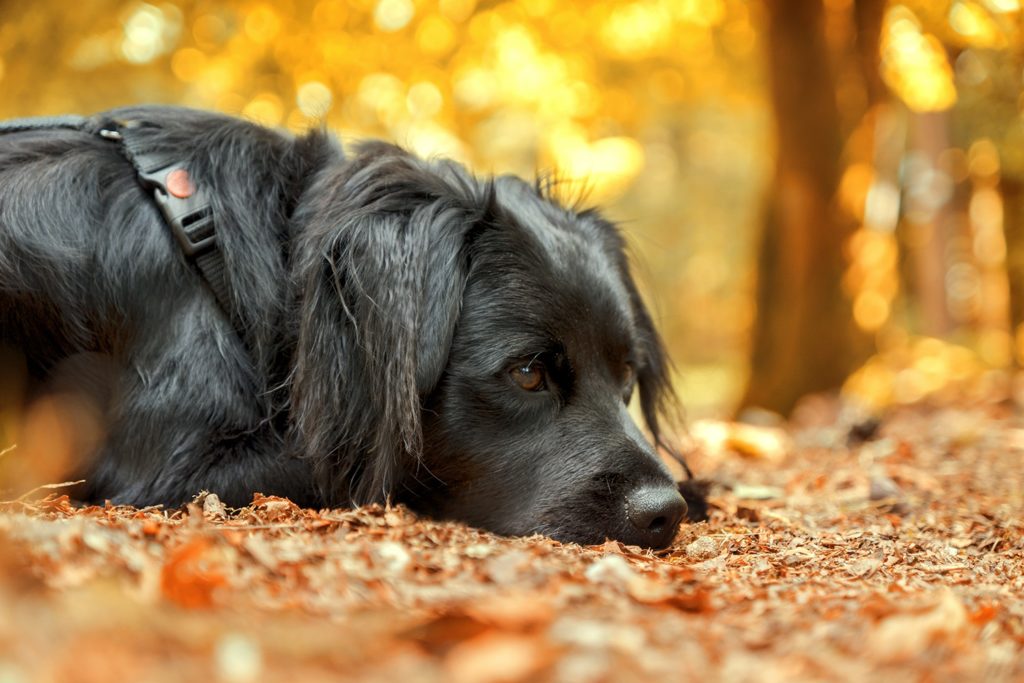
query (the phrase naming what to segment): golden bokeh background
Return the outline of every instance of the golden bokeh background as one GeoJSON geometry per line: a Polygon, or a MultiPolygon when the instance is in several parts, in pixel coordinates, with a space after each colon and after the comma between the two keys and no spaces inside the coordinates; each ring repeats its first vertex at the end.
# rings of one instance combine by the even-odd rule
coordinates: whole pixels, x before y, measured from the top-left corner
{"type": "MultiPolygon", "coordinates": [[[[0,117],[92,112],[135,102],[170,103],[218,110],[296,132],[324,123],[346,139],[374,136],[393,140],[423,155],[451,156],[481,173],[557,171],[570,195],[582,191],[622,225],[637,256],[641,278],[677,365],[677,386],[691,416],[729,413],[741,407],[759,371],[753,363],[757,315],[770,315],[772,307],[758,304],[757,281],[766,281],[758,255],[766,231],[765,202],[781,192],[777,170],[786,164],[777,122],[808,103],[779,99],[779,86],[788,76],[770,56],[786,35],[788,3],[738,0],[340,0],[119,2],[82,0],[77,2],[7,1],[0,8],[0,117]]],[[[848,224],[835,284],[841,290],[855,330],[868,344],[841,383],[848,396],[868,407],[944,398],[1013,396],[1014,367],[1024,355],[1024,338],[1012,313],[1015,244],[1008,193],[1024,175],[1024,120],[1021,116],[1021,13],[1017,0],[939,1],[826,0],[814,3],[814,33],[798,33],[792,49],[820,37],[831,73],[829,82],[811,83],[835,103],[843,143],[832,159],[840,175],[827,210],[848,224]]],[[[757,401],[782,413],[793,405],[757,401]]]]}

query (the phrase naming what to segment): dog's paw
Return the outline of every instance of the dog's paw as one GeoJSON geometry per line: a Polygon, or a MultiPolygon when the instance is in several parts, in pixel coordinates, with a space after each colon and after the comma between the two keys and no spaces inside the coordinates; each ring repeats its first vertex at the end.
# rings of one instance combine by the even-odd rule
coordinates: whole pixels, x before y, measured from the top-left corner
{"type": "Polygon", "coordinates": [[[687,503],[688,508],[686,518],[687,522],[699,522],[708,520],[708,503],[707,498],[712,482],[705,479],[687,479],[677,483],[679,492],[687,503]]]}

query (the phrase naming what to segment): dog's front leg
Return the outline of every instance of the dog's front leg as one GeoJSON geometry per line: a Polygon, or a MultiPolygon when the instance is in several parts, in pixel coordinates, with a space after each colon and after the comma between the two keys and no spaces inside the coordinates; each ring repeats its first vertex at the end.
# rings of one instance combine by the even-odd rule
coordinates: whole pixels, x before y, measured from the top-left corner
{"type": "Polygon", "coordinates": [[[140,505],[183,503],[204,489],[218,494],[229,506],[247,505],[255,492],[287,496],[302,504],[314,504],[308,463],[287,454],[284,435],[248,350],[205,292],[197,289],[193,297],[183,297],[172,309],[146,319],[135,335],[137,340],[121,370],[115,400],[110,410],[108,438],[81,476],[87,480],[81,495],[95,503],[103,500],[140,505]]]}

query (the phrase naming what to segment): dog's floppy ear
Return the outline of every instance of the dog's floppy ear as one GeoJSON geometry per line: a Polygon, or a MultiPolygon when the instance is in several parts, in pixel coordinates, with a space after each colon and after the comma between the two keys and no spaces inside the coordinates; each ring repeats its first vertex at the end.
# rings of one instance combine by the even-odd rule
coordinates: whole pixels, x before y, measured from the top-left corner
{"type": "Polygon", "coordinates": [[[669,373],[671,368],[663,343],[635,285],[627,268],[624,279],[633,305],[634,321],[637,331],[642,354],[642,362],[637,371],[637,381],[642,412],[653,438],[658,445],[665,446],[660,430],[659,415],[670,405],[675,405],[675,397],[672,391],[669,373]]]}
{"type": "Polygon", "coordinates": [[[646,423],[656,444],[668,448],[661,435],[659,415],[679,407],[672,389],[670,377],[671,365],[663,343],[636,285],[629,263],[627,245],[617,227],[594,209],[581,212],[579,216],[597,227],[606,250],[615,264],[622,282],[629,296],[638,343],[639,364],[637,368],[637,380],[641,409],[646,423]]]}
{"type": "Polygon", "coordinates": [[[299,325],[292,390],[292,408],[303,454],[313,459],[318,484],[330,504],[381,502],[393,494],[406,472],[411,471],[421,453],[421,399],[434,389],[445,368],[468,270],[466,234],[482,221],[491,201],[489,187],[473,180],[461,167],[449,162],[425,163],[383,142],[361,146],[353,159],[319,179],[310,193],[316,204],[295,219],[303,228],[298,236],[295,269],[299,325]]]}

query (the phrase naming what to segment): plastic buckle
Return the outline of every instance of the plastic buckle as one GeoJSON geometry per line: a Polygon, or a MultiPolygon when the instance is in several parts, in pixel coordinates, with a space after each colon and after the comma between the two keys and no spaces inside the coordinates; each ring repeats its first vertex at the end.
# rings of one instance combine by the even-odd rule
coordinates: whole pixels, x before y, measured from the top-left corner
{"type": "Polygon", "coordinates": [[[186,170],[175,163],[152,172],[140,172],[139,176],[145,186],[152,191],[154,198],[182,251],[191,259],[217,248],[215,228],[212,208],[203,195],[192,183],[186,170]]]}

